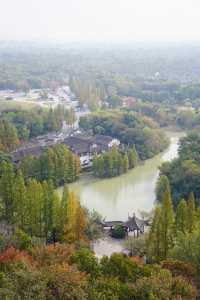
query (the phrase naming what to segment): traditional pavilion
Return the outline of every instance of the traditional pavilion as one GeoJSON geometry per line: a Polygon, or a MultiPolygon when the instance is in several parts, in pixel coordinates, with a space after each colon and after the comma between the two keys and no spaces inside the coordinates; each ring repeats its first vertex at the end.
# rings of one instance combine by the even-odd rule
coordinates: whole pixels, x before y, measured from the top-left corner
{"type": "Polygon", "coordinates": [[[149,221],[147,220],[137,218],[135,214],[134,213],[132,217],[128,216],[128,220],[124,222],[122,221],[104,221],[103,223],[103,227],[105,228],[109,228],[111,231],[115,226],[119,225],[122,225],[126,230],[128,232],[133,232],[133,235],[137,237],[145,232],[145,226],[146,228],[149,224],[149,221]]]}

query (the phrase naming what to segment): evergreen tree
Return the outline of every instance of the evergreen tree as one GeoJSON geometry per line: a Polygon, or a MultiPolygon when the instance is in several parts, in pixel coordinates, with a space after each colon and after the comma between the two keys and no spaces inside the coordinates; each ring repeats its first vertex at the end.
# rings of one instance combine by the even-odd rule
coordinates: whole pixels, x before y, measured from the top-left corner
{"type": "Polygon", "coordinates": [[[194,230],[195,226],[195,221],[196,215],[195,217],[196,212],[195,205],[195,200],[193,192],[191,192],[188,199],[188,230],[190,233],[194,230]]]}
{"type": "Polygon", "coordinates": [[[9,222],[13,222],[14,212],[14,174],[13,165],[9,162],[3,161],[1,165],[1,171],[0,190],[1,196],[3,203],[4,215],[5,219],[9,222]]]}
{"type": "Polygon", "coordinates": [[[113,162],[112,155],[112,151],[108,153],[107,158],[104,164],[106,166],[107,164],[107,175],[108,177],[112,177],[114,172],[113,171],[113,162]]]}
{"type": "Polygon", "coordinates": [[[80,175],[81,166],[80,165],[80,158],[78,156],[74,155],[74,159],[75,169],[75,179],[78,179],[80,175]]]}
{"type": "Polygon", "coordinates": [[[17,131],[15,127],[8,121],[3,119],[2,119],[0,121],[0,150],[5,151],[10,151],[14,149],[19,145],[19,141],[17,131]]]}
{"type": "Polygon", "coordinates": [[[127,154],[127,153],[123,155],[119,152],[117,148],[113,147],[110,151],[104,153],[98,156],[99,157],[95,156],[93,162],[93,169],[94,175],[95,175],[99,177],[111,177],[119,175],[128,171],[129,167],[129,158],[127,154]]]}
{"type": "Polygon", "coordinates": [[[119,152],[118,155],[118,175],[121,175],[123,172],[123,159],[121,154],[119,152]]]}
{"type": "Polygon", "coordinates": [[[96,154],[93,159],[93,165],[92,163],[93,172],[95,176],[98,176],[98,164],[97,166],[98,162],[98,159],[96,154]]]}
{"type": "Polygon", "coordinates": [[[128,171],[129,167],[129,162],[127,154],[126,153],[123,157],[123,172],[126,173],[128,171]]]}
{"type": "Polygon", "coordinates": [[[98,176],[101,178],[103,177],[105,173],[104,172],[104,160],[102,156],[100,156],[99,158],[98,156],[97,163],[98,176]]]}
{"type": "Polygon", "coordinates": [[[15,222],[21,229],[25,230],[27,224],[26,223],[27,214],[29,213],[27,209],[27,200],[26,189],[23,176],[21,171],[19,170],[17,173],[14,185],[14,203],[15,217],[14,215],[15,222]]]}
{"type": "Polygon", "coordinates": [[[129,164],[129,168],[131,169],[135,167],[137,165],[138,161],[138,156],[137,152],[135,148],[135,146],[133,146],[133,148],[129,150],[128,154],[129,164]]]}
{"type": "Polygon", "coordinates": [[[79,201],[77,201],[77,204],[75,220],[75,238],[77,241],[84,240],[85,238],[85,231],[87,226],[87,222],[86,213],[84,209],[81,206],[79,201]]]}
{"type": "Polygon", "coordinates": [[[155,210],[154,216],[150,231],[148,237],[147,243],[148,255],[153,261],[159,261],[163,255],[162,242],[162,214],[161,207],[159,206],[157,206],[155,210]]]}
{"type": "Polygon", "coordinates": [[[178,207],[177,207],[175,223],[176,227],[176,231],[180,231],[184,233],[186,233],[187,229],[187,223],[188,209],[186,201],[183,198],[179,203],[178,207]]]}
{"type": "Polygon", "coordinates": [[[64,229],[65,225],[66,227],[67,222],[68,206],[68,201],[70,194],[69,195],[69,190],[67,185],[65,185],[63,191],[61,202],[61,218],[62,228],[64,229]]]}
{"type": "Polygon", "coordinates": [[[114,147],[112,151],[113,168],[113,176],[117,176],[118,174],[118,158],[119,154],[118,151],[116,147],[114,147]]]}
{"type": "Polygon", "coordinates": [[[78,178],[80,174],[80,161],[79,157],[73,154],[64,144],[59,144],[51,148],[48,148],[39,158],[31,156],[25,158],[22,162],[20,167],[23,173],[26,183],[29,178],[34,178],[40,181],[47,181],[52,180],[55,186],[62,185],[67,182],[72,182],[78,178]]]}
{"type": "Polygon", "coordinates": [[[75,168],[74,157],[71,151],[69,154],[69,160],[68,171],[69,171],[68,175],[69,173],[68,178],[68,182],[73,182],[75,178],[75,168]]]}
{"type": "Polygon", "coordinates": [[[53,241],[56,242],[60,239],[62,227],[61,210],[60,199],[58,193],[54,191],[52,197],[53,206],[52,213],[53,211],[52,219],[53,237],[53,241]]]}
{"type": "Polygon", "coordinates": [[[48,238],[48,237],[52,236],[53,218],[53,195],[54,191],[53,182],[51,181],[48,182],[48,184],[45,180],[42,184],[43,192],[43,218],[44,230],[44,234],[47,242],[48,238]]]}
{"type": "Polygon", "coordinates": [[[67,212],[67,223],[64,229],[64,238],[67,242],[71,242],[71,243],[75,241],[76,239],[76,218],[77,200],[75,195],[72,191],[71,193],[70,191],[68,199],[67,212]]]}
{"type": "Polygon", "coordinates": [[[43,190],[41,184],[34,179],[33,179],[29,181],[27,188],[27,198],[28,216],[28,222],[29,232],[32,236],[36,236],[41,237],[44,235],[43,226],[43,209],[44,205],[43,200],[43,190]]]}
{"type": "Polygon", "coordinates": [[[158,201],[162,201],[163,197],[163,195],[169,185],[169,181],[167,176],[163,175],[161,175],[158,180],[156,184],[156,197],[158,201]]]}
{"type": "Polygon", "coordinates": [[[166,259],[168,255],[168,252],[170,248],[173,244],[173,234],[174,226],[173,228],[174,222],[174,214],[172,201],[171,197],[171,193],[169,184],[167,184],[164,192],[163,195],[161,207],[161,218],[162,238],[162,244],[163,254],[163,258],[166,259]]]}
{"type": "Polygon", "coordinates": [[[48,180],[52,180],[55,185],[55,175],[56,177],[55,172],[55,154],[53,150],[54,149],[49,148],[45,154],[47,157],[46,161],[47,165],[46,167],[47,173],[47,178],[44,179],[48,180]]]}

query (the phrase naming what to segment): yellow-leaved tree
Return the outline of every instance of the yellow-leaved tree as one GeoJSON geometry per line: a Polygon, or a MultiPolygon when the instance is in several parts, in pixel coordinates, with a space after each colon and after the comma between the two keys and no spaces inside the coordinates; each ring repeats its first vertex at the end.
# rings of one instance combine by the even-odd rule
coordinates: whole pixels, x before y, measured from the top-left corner
{"type": "Polygon", "coordinates": [[[67,224],[65,225],[64,232],[64,238],[67,242],[72,243],[76,241],[84,240],[86,239],[85,235],[85,231],[87,224],[87,220],[85,211],[81,206],[78,198],[73,192],[69,192],[68,198],[67,209],[67,224]]]}

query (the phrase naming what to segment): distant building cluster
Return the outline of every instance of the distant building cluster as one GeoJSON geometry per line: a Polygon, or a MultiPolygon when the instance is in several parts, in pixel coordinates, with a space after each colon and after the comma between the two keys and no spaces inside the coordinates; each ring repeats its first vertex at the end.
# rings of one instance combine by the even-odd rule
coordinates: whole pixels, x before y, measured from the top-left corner
{"type": "Polygon", "coordinates": [[[0,90],[0,100],[5,100],[9,101],[13,100],[21,102],[26,102],[33,103],[37,104],[41,106],[54,107],[58,105],[58,104],[62,104],[67,108],[74,108],[78,107],[79,104],[75,97],[68,86],[62,86],[55,89],[51,89],[47,88],[43,89],[31,89],[27,92],[23,91],[5,90],[0,90]]]}

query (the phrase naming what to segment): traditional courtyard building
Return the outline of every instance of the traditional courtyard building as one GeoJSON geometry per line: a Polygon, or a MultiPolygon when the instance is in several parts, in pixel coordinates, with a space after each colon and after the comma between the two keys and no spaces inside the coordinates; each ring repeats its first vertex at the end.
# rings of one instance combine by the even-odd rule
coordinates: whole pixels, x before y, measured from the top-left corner
{"type": "Polygon", "coordinates": [[[66,137],[68,138],[63,139],[56,135],[50,134],[52,135],[47,135],[43,136],[33,139],[30,143],[23,147],[17,149],[11,153],[12,161],[17,164],[21,162],[25,156],[30,156],[38,157],[49,147],[53,147],[54,145],[64,143],[72,152],[80,157],[80,162],[82,168],[91,166],[94,155],[102,153],[109,150],[114,146],[118,147],[120,145],[120,141],[118,139],[107,136],[101,135],[87,136],[82,134],[66,137]]]}
{"type": "Polygon", "coordinates": [[[110,137],[110,136],[99,135],[91,136],[78,135],[76,136],[71,136],[65,139],[64,142],[69,148],[70,150],[80,157],[81,166],[83,167],[87,167],[92,165],[92,162],[94,155],[102,153],[109,150],[110,149],[114,146],[118,147],[120,145],[120,141],[118,139],[110,137]]]}
{"type": "Polygon", "coordinates": [[[145,233],[145,229],[149,226],[149,222],[148,220],[140,219],[134,214],[133,213],[132,217],[128,216],[128,220],[124,222],[122,221],[104,221],[102,224],[104,228],[109,228],[110,230],[114,229],[115,226],[120,225],[124,227],[126,229],[127,233],[132,232],[134,236],[138,237],[140,235],[145,233]]]}

